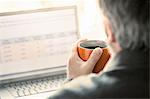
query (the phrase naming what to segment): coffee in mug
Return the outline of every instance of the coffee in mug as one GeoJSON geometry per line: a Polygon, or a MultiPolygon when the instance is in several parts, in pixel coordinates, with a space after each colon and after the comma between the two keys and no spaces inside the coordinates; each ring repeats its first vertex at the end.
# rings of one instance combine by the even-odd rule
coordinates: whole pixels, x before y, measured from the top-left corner
{"type": "Polygon", "coordinates": [[[79,56],[82,60],[87,61],[90,56],[90,55],[94,49],[98,47],[102,49],[102,54],[95,66],[93,70],[93,73],[99,73],[104,67],[108,61],[110,57],[110,55],[109,51],[105,42],[100,40],[87,40],[89,41],[84,41],[79,43],[77,48],[79,56]]]}

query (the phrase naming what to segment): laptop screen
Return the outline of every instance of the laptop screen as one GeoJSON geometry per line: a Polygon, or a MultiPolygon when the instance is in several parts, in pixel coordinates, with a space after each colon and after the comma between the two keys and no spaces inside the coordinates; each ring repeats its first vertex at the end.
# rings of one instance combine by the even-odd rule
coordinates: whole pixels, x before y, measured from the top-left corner
{"type": "Polygon", "coordinates": [[[78,37],[77,33],[78,31],[77,27],[77,23],[76,8],[74,7],[63,7],[61,8],[48,8],[29,11],[7,12],[9,13],[0,13],[0,77],[21,73],[29,72],[30,71],[34,72],[34,71],[60,67],[66,65],[66,63],[70,50],[72,43],[76,41],[78,37]]]}

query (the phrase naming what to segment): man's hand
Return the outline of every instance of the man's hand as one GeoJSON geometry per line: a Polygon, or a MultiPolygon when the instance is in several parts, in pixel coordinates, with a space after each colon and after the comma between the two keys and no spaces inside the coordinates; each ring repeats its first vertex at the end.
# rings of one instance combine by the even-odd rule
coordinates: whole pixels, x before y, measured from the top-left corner
{"type": "Polygon", "coordinates": [[[79,40],[73,45],[72,54],[69,59],[68,62],[68,67],[67,74],[68,78],[75,78],[79,76],[84,75],[91,73],[92,73],[92,71],[95,65],[100,57],[102,53],[102,49],[98,48],[94,49],[89,58],[87,61],[83,61],[78,55],[77,47],[80,42],[85,41],[87,40],[85,39],[81,39],[83,40],[79,40]]]}

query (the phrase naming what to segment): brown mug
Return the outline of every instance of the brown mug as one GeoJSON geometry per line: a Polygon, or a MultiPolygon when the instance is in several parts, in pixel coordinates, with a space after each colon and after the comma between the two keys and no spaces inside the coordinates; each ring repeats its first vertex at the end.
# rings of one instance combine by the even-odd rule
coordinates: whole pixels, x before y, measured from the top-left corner
{"type": "Polygon", "coordinates": [[[103,71],[103,69],[108,61],[110,57],[110,55],[109,51],[105,42],[100,40],[86,40],[88,41],[84,41],[79,43],[77,48],[79,56],[82,60],[87,61],[90,56],[90,55],[95,48],[100,47],[102,50],[102,54],[95,66],[93,70],[93,73],[99,73],[102,69],[103,71]]]}

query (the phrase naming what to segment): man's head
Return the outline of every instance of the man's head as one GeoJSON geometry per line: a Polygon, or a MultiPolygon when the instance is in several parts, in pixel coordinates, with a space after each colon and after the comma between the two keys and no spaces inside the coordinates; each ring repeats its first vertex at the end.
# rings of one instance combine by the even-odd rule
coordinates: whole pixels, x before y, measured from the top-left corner
{"type": "Polygon", "coordinates": [[[149,0],[99,0],[100,2],[100,6],[103,12],[104,16],[108,19],[109,23],[110,24],[105,24],[106,31],[108,36],[108,39],[111,38],[111,42],[116,42],[116,40],[123,50],[125,49],[132,50],[145,49],[149,49],[149,2],[150,4],[149,0]],[[110,36],[112,37],[109,37],[110,36]]]}

